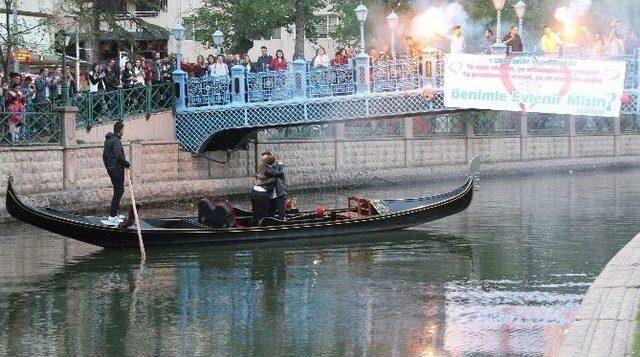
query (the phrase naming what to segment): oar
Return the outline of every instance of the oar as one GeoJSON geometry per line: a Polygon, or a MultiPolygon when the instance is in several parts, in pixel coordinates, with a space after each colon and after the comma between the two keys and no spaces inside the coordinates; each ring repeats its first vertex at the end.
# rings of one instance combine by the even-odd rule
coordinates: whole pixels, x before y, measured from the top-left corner
{"type": "Polygon", "coordinates": [[[126,173],[130,190],[131,199],[135,222],[138,239],[140,248],[141,260],[143,263],[146,259],[146,255],[143,241],[141,232],[139,219],[135,199],[133,186],[130,173],[130,170],[126,169],[126,173]]]}

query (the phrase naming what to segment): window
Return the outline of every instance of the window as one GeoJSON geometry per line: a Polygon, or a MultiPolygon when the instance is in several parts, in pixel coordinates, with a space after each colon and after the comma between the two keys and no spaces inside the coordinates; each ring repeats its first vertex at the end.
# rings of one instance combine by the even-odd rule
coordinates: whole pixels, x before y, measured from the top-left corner
{"type": "Polygon", "coordinates": [[[271,35],[268,37],[260,37],[259,40],[278,40],[282,38],[282,30],[281,28],[277,28],[277,29],[272,30],[271,35]]]}
{"type": "Polygon", "coordinates": [[[315,25],[315,28],[318,38],[327,38],[336,31],[338,23],[338,19],[337,15],[332,14],[328,15],[322,15],[318,17],[318,21],[315,25]]]}
{"type": "Polygon", "coordinates": [[[167,0],[145,0],[140,3],[136,5],[136,16],[141,17],[154,17],[158,16],[158,12],[166,9],[167,5],[167,0]]]}

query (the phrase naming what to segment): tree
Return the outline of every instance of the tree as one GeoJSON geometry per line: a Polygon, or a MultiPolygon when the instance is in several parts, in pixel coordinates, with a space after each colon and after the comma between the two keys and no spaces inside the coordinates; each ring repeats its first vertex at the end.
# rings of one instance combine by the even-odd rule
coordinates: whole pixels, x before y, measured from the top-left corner
{"type": "Polygon", "coordinates": [[[217,28],[225,33],[225,47],[236,53],[245,53],[252,48],[254,39],[270,37],[273,30],[287,26],[291,32],[291,25],[295,25],[296,43],[294,58],[304,56],[304,38],[314,41],[317,36],[314,25],[319,19],[313,14],[325,5],[326,0],[285,0],[281,1],[263,0],[204,0],[203,5],[194,12],[187,20],[195,26],[194,37],[197,41],[204,43],[210,43],[212,34],[217,28]]]}
{"type": "Polygon", "coordinates": [[[27,24],[24,20],[14,23],[11,19],[11,10],[15,5],[15,0],[2,0],[6,9],[5,14],[4,21],[0,23],[0,59],[2,66],[3,73],[5,74],[4,80],[7,81],[10,70],[10,64],[17,60],[15,53],[17,50],[24,49],[25,42],[24,37],[34,32],[47,26],[51,19],[50,17],[45,17],[34,24],[27,24]]]}
{"type": "MultiPolygon", "coordinates": [[[[127,1],[121,0],[59,0],[57,8],[61,9],[60,13],[63,17],[59,21],[65,21],[64,17],[76,19],[81,32],[85,32],[85,48],[91,49],[87,55],[87,60],[94,61],[100,58],[99,38],[106,32],[110,32],[123,43],[127,45],[133,44],[135,39],[130,31],[134,28],[136,32],[144,33],[159,37],[166,37],[170,34],[166,29],[149,23],[127,10],[126,5],[127,1]]],[[[161,11],[160,1],[154,0],[129,0],[128,3],[133,5],[137,8],[142,8],[161,11]]]]}

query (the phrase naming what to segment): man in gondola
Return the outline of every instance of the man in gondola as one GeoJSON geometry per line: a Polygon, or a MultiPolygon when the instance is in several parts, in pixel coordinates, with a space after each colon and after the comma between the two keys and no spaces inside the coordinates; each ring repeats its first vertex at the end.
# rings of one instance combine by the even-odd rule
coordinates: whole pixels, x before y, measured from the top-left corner
{"type": "Polygon", "coordinates": [[[119,214],[119,210],[120,202],[124,193],[124,170],[129,168],[130,164],[126,159],[121,142],[124,126],[122,122],[115,122],[113,133],[106,133],[103,154],[103,161],[113,186],[114,190],[109,213],[108,224],[117,225],[124,219],[123,215],[119,214]]]}

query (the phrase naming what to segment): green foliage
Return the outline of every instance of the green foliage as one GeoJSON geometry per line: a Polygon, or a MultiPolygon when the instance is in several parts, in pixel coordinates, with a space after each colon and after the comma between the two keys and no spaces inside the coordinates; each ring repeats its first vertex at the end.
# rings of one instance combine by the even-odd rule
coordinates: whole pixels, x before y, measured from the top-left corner
{"type": "Polygon", "coordinates": [[[194,14],[187,19],[194,25],[194,36],[197,41],[204,43],[210,43],[212,33],[219,28],[225,35],[224,47],[235,53],[246,53],[253,45],[253,39],[269,38],[273,30],[283,27],[288,27],[295,22],[294,11],[296,3],[303,8],[306,18],[306,29],[305,34],[307,38],[313,40],[316,36],[314,24],[319,20],[313,14],[325,6],[325,0],[286,0],[282,1],[262,0],[205,0],[202,6],[196,10],[194,14]]]}

